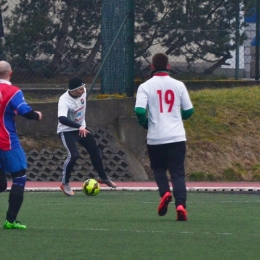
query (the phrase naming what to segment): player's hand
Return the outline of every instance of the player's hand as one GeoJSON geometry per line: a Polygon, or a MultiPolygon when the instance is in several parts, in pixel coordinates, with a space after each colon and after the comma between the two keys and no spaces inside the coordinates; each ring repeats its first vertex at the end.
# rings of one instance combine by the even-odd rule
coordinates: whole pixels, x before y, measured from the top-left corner
{"type": "Polygon", "coordinates": [[[35,111],[39,116],[39,117],[38,121],[42,120],[42,113],[39,111],[35,111]]]}
{"type": "Polygon", "coordinates": [[[79,129],[79,136],[82,137],[86,137],[86,135],[90,132],[86,129],[84,128],[86,127],[81,126],[79,129]]]}
{"type": "Polygon", "coordinates": [[[144,125],[143,126],[144,129],[147,130],[148,130],[148,119],[146,117],[146,121],[144,125]]]}

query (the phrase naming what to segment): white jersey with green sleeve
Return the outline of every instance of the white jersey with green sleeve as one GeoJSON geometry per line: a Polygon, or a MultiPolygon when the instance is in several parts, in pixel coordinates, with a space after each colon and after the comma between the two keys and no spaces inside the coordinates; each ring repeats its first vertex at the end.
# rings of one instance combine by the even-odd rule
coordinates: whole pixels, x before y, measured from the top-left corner
{"type": "Polygon", "coordinates": [[[155,145],[175,142],[186,141],[186,135],[181,114],[181,109],[188,110],[193,108],[188,92],[184,83],[172,78],[166,73],[161,73],[161,75],[155,75],[144,83],[139,86],[136,97],[135,108],[143,108],[147,109],[148,117],[148,123],[147,144],[151,145],[155,145]]]}
{"type": "MultiPolygon", "coordinates": [[[[74,122],[79,124],[80,125],[85,127],[86,125],[85,119],[86,105],[86,91],[79,97],[78,98],[74,98],[70,96],[68,91],[67,91],[59,98],[58,107],[58,117],[63,116],[67,117],[69,119],[74,122]]],[[[78,128],[74,128],[69,126],[64,125],[59,122],[58,121],[57,133],[78,130],[78,128]]]]}

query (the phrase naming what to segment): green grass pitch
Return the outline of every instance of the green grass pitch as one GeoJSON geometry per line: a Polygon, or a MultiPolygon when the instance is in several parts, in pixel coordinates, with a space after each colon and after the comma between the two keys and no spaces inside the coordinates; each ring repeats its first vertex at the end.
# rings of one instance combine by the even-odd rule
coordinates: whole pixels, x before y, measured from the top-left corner
{"type": "MultiPolygon", "coordinates": [[[[25,192],[25,199],[18,218],[22,223],[27,225],[27,230],[5,230],[0,227],[0,259],[7,260],[47,260],[95,259],[102,260],[134,260],[171,259],[200,260],[207,259],[211,260],[218,259],[223,260],[260,259],[260,248],[259,244],[260,232],[260,194],[201,193],[189,192],[187,201],[188,217],[188,222],[177,222],[174,204],[170,203],[167,215],[163,217],[157,216],[157,208],[159,201],[158,191],[101,191],[97,196],[91,197],[87,196],[82,192],[76,192],[75,197],[67,197],[61,192],[25,192]]],[[[7,209],[8,191],[0,194],[0,215],[3,223],[5,219],[5,214],[7,209]]]]}

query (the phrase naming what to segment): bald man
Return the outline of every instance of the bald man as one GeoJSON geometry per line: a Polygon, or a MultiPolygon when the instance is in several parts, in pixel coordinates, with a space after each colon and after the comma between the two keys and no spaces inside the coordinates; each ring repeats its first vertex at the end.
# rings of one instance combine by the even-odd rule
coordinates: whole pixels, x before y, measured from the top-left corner
{"type": "Polygon", "coordinates": [[[10,64],[5,61],[0,61],[0,137],[0,192],[4,192],[7,188],[7,184],[6,173],[10,173],[12,178],[12,184],[9,196],[9,206],[6,215],[6,220],[3,225],[3,229],[26,229],[26,226],[17,221],[17,216],[23,201],[24,189],[26,182],[26,171],[27,165],[26,156],[22,147],[21,146],[17,133],[14,119],[17,114],[29,119],[40,121],[42,118],[42,113],[38,111],[34,111],[26,102],[22,91],[17,87],[12,85],[10,81],[12,74],[12,69],[10,64]]]}

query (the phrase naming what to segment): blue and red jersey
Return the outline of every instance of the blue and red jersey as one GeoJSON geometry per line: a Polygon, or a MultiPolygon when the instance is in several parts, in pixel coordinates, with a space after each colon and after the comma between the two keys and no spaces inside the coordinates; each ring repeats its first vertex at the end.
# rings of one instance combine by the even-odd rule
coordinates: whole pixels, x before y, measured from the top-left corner
{"type": "Polygon", "coordinates": [[[16,114],[20,115],[24,115],[24,114],[29,112],[33,109],[26,103],[23,93],[17,86],[12,86],[10,82],[2,80],[0,82],[0,150],[6,151],[16,149],[21,147],[17,133],[16,129],[15,118],[16,114]]]}

